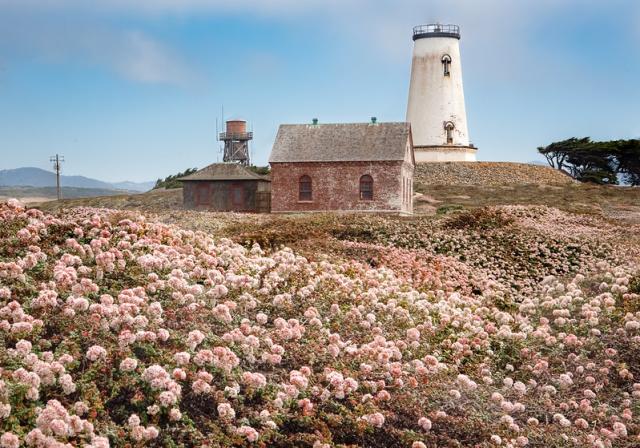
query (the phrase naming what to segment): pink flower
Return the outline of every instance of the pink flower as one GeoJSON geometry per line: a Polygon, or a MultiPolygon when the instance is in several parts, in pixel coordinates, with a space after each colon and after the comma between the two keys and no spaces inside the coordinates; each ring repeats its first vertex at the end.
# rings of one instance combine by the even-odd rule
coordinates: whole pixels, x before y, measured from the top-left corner
{"type": "Polygon", "coordinates": [[[70,374],[64,374],[59,377],[59,382],[63,389],[63,394],[68,395],[76,391],[76,386],[70,374]]]}
{"type": "Polygon", "coordinates": [[[107,355],[107,354],[106,350],[102,347],[98,345],[93,345],[87,350],[86,357],[91,361],[96,361],[100,359],[105,359],[107,355]]]}
{"type": "Polygon", "coordinates": [[[376,413],[365,415],[360,418],[373,426],[380,428],[384,425],[385,419],[384,415],[379,412],[376,412],[376,413]]]}
{"type": "Polygon", "coordinates": [[[227,403],[220,403],[217,407],[218,415],[219,415],[221,419],[225,419],[230,420],[235,418],[235,412],[231,405],[227,403]]]}
{"type": "Polygon", "coordinates": [[[211,386],[207,383],[200,379],[198,379],[192,383],[192,390],[197,394],[202,394],[209,393],[211,390],[211,386]]]}
{"type": "Polygon", "coordinates": [[[177,364],[180,365],[185,365],[189,363],[191,356],[189,353],[185,352],[179,352],[174,355],[174,359],[177,364]]]}
{"type": "Polygon", "coordinates": [[[310,415],[313,409],[313,403],[307,398],[305,398],[298,401],[298,405],[303,411],[303,415],[310,415]]]}
{"type": "Polygon", "coordinates": [[[159,430],[155,427],[153,426],[149,426],[144,429],[144,436],[143,434],[144,439],[148,440],[152,440],[157,438],[159,434],[159,430]]]}
{"type": "Polygon", "coordinates": [[[169,412],[169,419],[172,421],[177,421],[181,420],[182,416],[182,415],[179,409],[175,408],[172,408],[169,412]]]}
{"type": "Polygon", "coordinates": [[[237,429],[237,433],[240,435],[244,436],[249,442],[253,442],[257,441],[259,437],[259,433],[253,428],[249,426],[242,426],[237,429]]]}
{"type": "Polygon", "coordinates": [[[133,371],[137,368],[137,364],[138,364],[137,360],[133,358],[125,358],[120,364],[120,370],[124,372],[129,372],[133,371]]]}
{"type": "Polygon", "coordinates": [[[418,425],[425,431],[429,431],[432,427],[432,421],[425,417],[421,417],[418,421],[418,425]]]}
{"type": "Polygon", "coordinates": [[[627,429],[624,423],[620,422],[615,422],[613,425],[613,429],[615,434],[620,437],[626,437],[627,435],[627,429]]]}
{"type": "Polygon", "coordinates": [[[410,328],[412,329],[408,329],[406,333],[407,335],[407,339],[411,341],[417,341],[419,340],[421,335],[419,330],[415,328],[410,328]]]}
{"type": "Polygon", "coordinates": [[[189,332],[187,339],[187,344],[192,351],[194,349],[204,340],[205,336],[201,331],[197,330],[192,330],[194,331],[189,332]]]}
{"type": "Polygon", "coordinates": [[[5,448],[18,448],[20,444],[20,441],[18,437],[14,434],[10,432],[6,432],[1,436],[0,437],[0,447],[5,448]]]}
{"type": "Polygon", "coordinates": [[[252,388],[262,388],[266,386],[267,382],[266,378],[261,373],[243,372],[242,379],[243,383],[252,388]]]}

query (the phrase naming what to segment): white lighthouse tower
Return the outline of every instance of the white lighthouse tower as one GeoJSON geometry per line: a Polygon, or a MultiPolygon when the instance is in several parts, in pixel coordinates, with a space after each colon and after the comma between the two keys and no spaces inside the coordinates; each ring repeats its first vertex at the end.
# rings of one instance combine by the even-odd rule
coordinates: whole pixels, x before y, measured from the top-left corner
{"type": "Polygon", "coordinates": [[[459,47],[460,31],[457,25],[430,24],[415,27],[413,31],[414,46],[407,114],[407,121],[411,122],[416,162],[476,161],[476,149],[469,141],[463,87],[460,52],[459,47]]]}

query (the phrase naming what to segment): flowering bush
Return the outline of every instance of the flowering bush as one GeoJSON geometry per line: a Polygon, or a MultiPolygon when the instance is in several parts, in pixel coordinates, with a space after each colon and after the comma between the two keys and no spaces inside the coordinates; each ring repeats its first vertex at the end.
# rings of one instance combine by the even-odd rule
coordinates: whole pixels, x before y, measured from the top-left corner
{"type": "Polygon", "coordinates": [[[416,447],[439,446],[637,446],[640,442],[640,329],[639,294],[630,287],[639,270],[637,248],[614,235],[633,235],[638,229],[624,229],[543,208],[504,208],[510,224],[489,229],[452,229],[437,222],[414,228],[400,220],[371,218],[353,221],[341,234],[344,253],[335,257],[320,253],[305,258],[286,247],[270,251],[155,222],[133,213],[126,216],[109,210],[73,209],[54,217],[12,201],[0,205],[0,397],[0,447],[111,446],[416,447]]]}

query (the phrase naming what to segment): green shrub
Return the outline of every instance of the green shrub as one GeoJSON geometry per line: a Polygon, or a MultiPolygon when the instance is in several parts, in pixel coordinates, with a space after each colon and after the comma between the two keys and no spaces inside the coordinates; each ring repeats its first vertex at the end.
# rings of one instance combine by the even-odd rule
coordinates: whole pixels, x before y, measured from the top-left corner
{"type": "Polygon", "coordinates": [[[439,215],[444,215],[457,212],[464,210],[464,206],[456,204],[451,204],[453,205],[447,205],[439,207],[436,212],[439,215]]]}
{"type": "Polygon", "coordinates": [[[506,215],[501,210],[490,208],[479,208],[472,210],[457,214],[449,218],[444,224],[446,228],[457,229],[475,229],[486,230],[500,228],[510,225],[513,221],[513,218],[506,215]]]}
{"type": "Polygon", "coordinates": [[[187,176],[196,172],[198,168],[189,168],[182,172],[178,173],[174,175],[170,175],[163,179],[158,179],[153,189],[158,189],[162,188],[169,189],[182,188],[182,183],[178,179],[182,177],[187,176]]]}

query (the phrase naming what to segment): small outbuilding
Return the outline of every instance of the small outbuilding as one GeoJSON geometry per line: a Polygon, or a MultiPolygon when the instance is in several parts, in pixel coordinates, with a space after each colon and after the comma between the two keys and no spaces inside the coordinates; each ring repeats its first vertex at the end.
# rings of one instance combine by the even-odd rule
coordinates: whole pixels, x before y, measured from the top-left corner
{"type": "Polygon", "coordinates": [[[326,211],[351,211],[412,214],[413,180],[415,164],[410,124],[405,122],[395,123],[378,123],[374,120],[370,123],[338,124],[317,124],[314,119],[314,124],[281,125],[276,138],[269,161],[271,165],[271,210],[275,213],[326,211]]]}
{"type": "Polygon", "coordinates": [[[192,174],[179,179],[183,184],[183,203],[185,209],[198,210],[248,212],[266,213],[270,212],[270,192],[271,182],[269,176],[257,174],[249,168],[238,163],[214,163],[192,174]]]}

